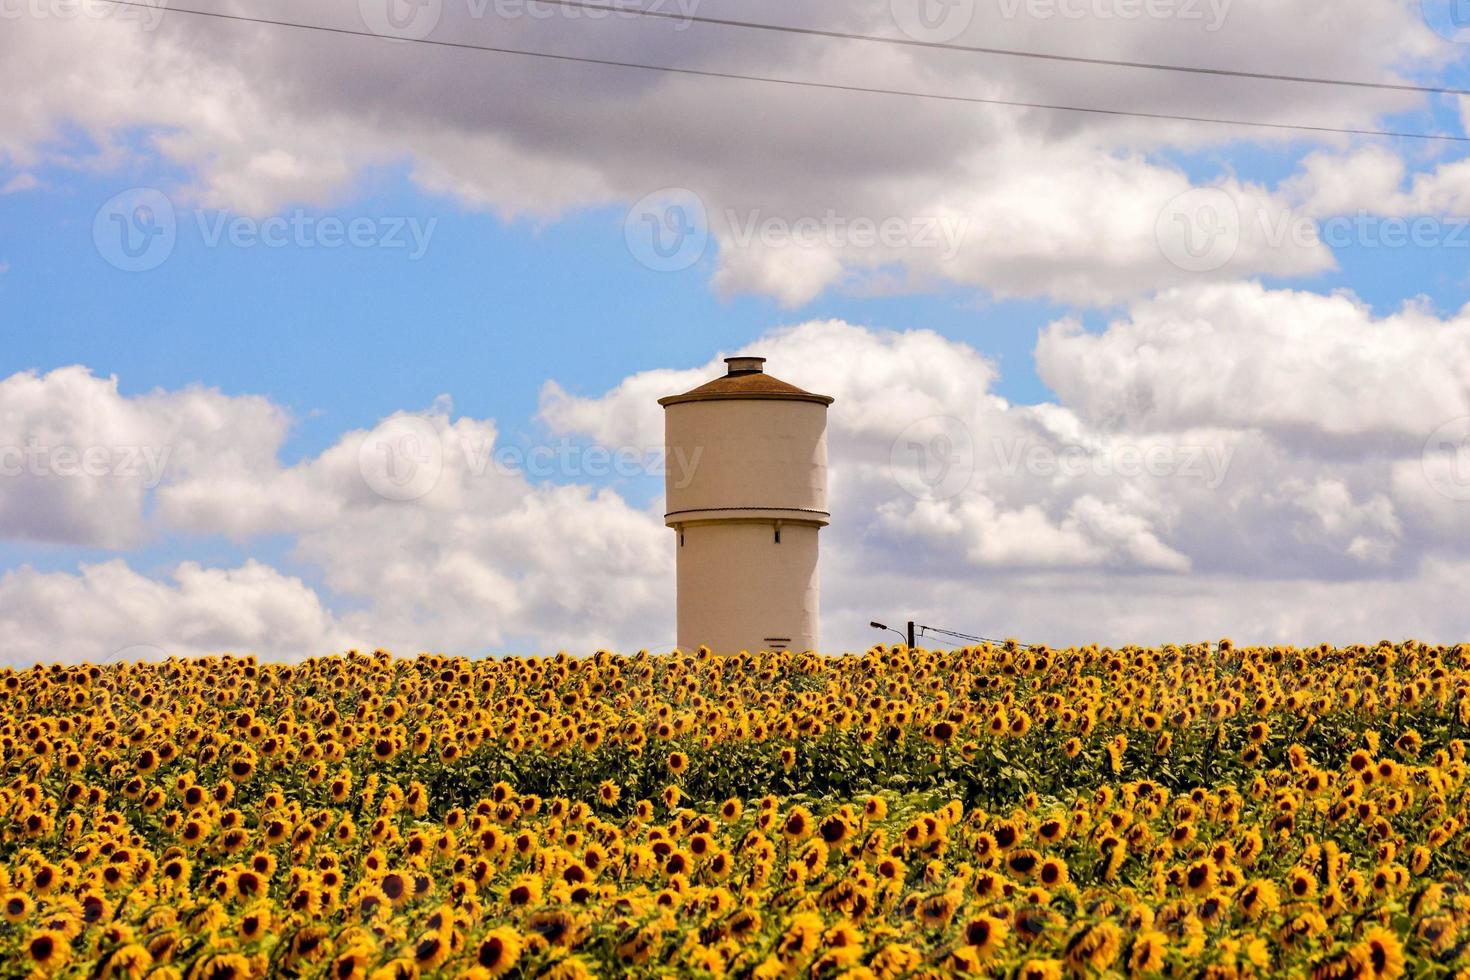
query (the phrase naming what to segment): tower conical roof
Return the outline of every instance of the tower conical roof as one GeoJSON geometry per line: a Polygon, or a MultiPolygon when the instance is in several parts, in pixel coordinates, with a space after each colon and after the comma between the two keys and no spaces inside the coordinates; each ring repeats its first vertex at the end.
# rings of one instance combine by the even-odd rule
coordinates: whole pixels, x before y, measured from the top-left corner
{"type": "Polygon", "coordinates": [[[829,405],[835,401],[832,397],[809,392],[765,373],[761,365],[765,358],[747,356],[726,358],[729,369],[727,374],[684,393],[660,398],[659,404],[666,407],[671,405],[697,401],[736,400],[742,399],[803,401],[829,405]]]}

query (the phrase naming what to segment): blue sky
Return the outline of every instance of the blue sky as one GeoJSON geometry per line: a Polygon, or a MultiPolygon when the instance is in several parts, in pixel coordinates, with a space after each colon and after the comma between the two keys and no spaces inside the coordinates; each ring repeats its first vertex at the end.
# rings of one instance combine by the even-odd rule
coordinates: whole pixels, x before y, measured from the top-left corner
{"type": "MultiPolygon", "coordinates": [[[[441,394],[451,395],[457,413],[499,419],[509,437],[536,438],[537,393],[548,378],[582,395],[602,392],[630,374],[657,367],[695,365],[756,339],[774,326],[829,317],[891,330],[927,328],[973,347],[1000,365],[997,393],[1022,404],[1053,398],[1034,370],[1031,354],[1038,328],[1069,313],[1100,330],[1115,310],[1039,300],[995,300],[981,290],[957,286],[880,296],[837,288],[793,309],[758,295],[721,296],[710,286],[717,244],[698,266],[679,272],[656,272],[638,263],[625,246],[622,207],[587,208],[556,221],[505,220],[418,189],[401,172],[377,174],[336,208],[304,209],[309,217],[379,215],[434,221],[426,253],[414,260],[406,249],[210,245],[191,210],[180,215],[178,244],[164,266],[142,273],[120,272],[99,255],[91,235],[94,213],[109,197],[131,187],[169,187],[182,178],[167,162],[150,155],[128,173],[99,175],[54,169],[40,171],[41,189],[0,196],[0,259],[10,267],[0,281],[5,313],[4,373],[81,364],[117,378],[128,395],[201,383],[231,394],[262,394],[291,409],[298,423],[286,451],[297,456],[319,453],[345,428],[368,426],[404,406],[426,408],[441,394]]],[[[1326,292],[1348,288],[1383,314],[1420,295],[1448,313],[1470,301],[1470,248],[1388,247],[1352,243],[1332,249],[1338,271],[1275,280],[1272,285],[1326,292]]],[[[1217,153],[1176,161],[1203,181],[1229,171],[1247,180],[1269,180],[1291,171],[1293,154],[1246,148],[1222,160],[1217,153]]],[[[206,223],[221,212],[205,208],[206,223]]]]}
{"type": "MultiPolygon", "coordinates": [[[[836,289],[793,309],[761,296],[720,297],[709,282],[718,246],[697,267],[669,274],[644,268],[625,247],[622,208],[589,209],[554,222],[507,221],[419,191],[401,173],[381,174],[347,203],[308,214],[412,216],[435,223],[425,255],[411,260],[406,250],[208,245],[193,214],[182,215],[176,249],[161,268],[135,274],[114,269],[98,253],[90,231],[95,208],[126,186],[165,186],[178,175],[157,158],[125,177],[43,171],[43,190],[0,196],[3,260],[11,267],[0,280],[8,325],[0,374],[84,365],[99,375],[116,375],[124,395],[200,384],[234,395],[264,395],[290,410],[295,423],[281,455],[289,463],[323,452],[347,429],[366,428],[399,409],[426,409],[447,393],[456,414],[497,420],[506,441],[530,447],[547,438],[536,416],[541,385],[551,378],[575,394],[595,396],[641,370],[695,365],[754,341],[775,326],[828,317],[888,330],[928,329],[971,346],[1000,367],[993,391],[1019,404],[1043,403],[1055,397],[1037,376],[1032,353],[1039,327],[1070,314],[1098,332],[1118,310],[1036,300],[995,300],[964,286],[877,297],[836,289]]],[[[1339,271],[1280,280],[1278,286],[1325,292],[1348,288],[1383,315],[1419,295],[1447,314],[1470,301],[1470,250],[1352,245],[1333,249],[1339,271]]],[[[221,538],[171,534],[129,555],[139,566],[162,570],[185,558],[226,565],[253,555],[314,579],[312,567],[291,560],[288,536],[237,544],[221,538]]],[[[108,557],[105,549],[8,542],[0,546],[4,562],[57,570],[108,557]]],[[[1281,154],[1244,152],[1230,156],[1230,169],[1248,179],[1268,179],[1284,169],[1281,154]]],[[[662,494],[661,480],[607,481],[642,504],[662,494]]],[[[1209,180],[1221,166],[1191,161],[1188,169],[1209,180]]]]}
{"type": "MultiPolygon", "coordinates": [[[[125,395],[202,383],[232,395],[264,395],[291,411],[295,424],[282,456],[291,462],[323,452],[346,429],[367,428],[399,409],[425,409],[447,394],[457,414],[498,420],[504,440],[530,447],[547,438],[536,416],[541,385],[551,378],[573,393],[592,395],[643,369],[693,366],[749,343],[776,326],[833,317],[889,330],[930,329],[975,347],[1001,367],[995,392],[1024,404],[1049,398],[1030,361],[1037,328],[1069,309],[1044,300],[996,300],[964,287],[876,296],[838,289],[793,309],[759,295],[720,296],[709,283],[718,245],[697,266],[677,272],[655,272],[638,263],[625,244],[622,207],[586,209],[552,222],[508,221],[417,190],[401,173],[383,174],[336,208],[305,211],[311,217],[369,215],[416,217],[431,233],[421,258],[399,249],[211,244],[206,239],[219,210],[180,211],[177,245],[163,266],[144,272],[121,272],[97,254],[91,220],[101,203],[128,187],[168,186],[177,175],[154,158],[123,179],[54,171],[40,175],[45,189],[0,197],[0,225],[9,230],[3,253],[11,269],[1,281],[9,323],[48,323],[48,328],[8,330],[2,373],[80,365],[117,378],[125,395]]],[[[54,568],[99,555],[94,550],[8,547],[12,559],[54,568]]],[[[175,539],[148,551],[147,559],[164,564],[197,553],[199,541],[175,539]]],[[[639,503],[662,494],[661,480],[610,481],[639,503]]],[[[222,559],[242,552],[222,542],[211,556],[222,559]]]]}
{"type": "Polygon", "coordinates": [[[92,218],[101,203],[128,186],[157,186],[167,169],[138,172],[132,181],[57,173],[43,177],[47,190],[0,197],[9,275],[3,280],[9,321],[53,323],[44,331],[14,330],[5,357],[10,369],[46,369],[78,362],[119,376],[125,392],[203,382],[234,394],[265,393],[293,407],[301,417],[301,451],[319,450],[343,425],[364,425],[403,405],[426,405],[448,392],[461,412],[529,424],[541,384],[550,377],[585,393],[605,389],[632,372],[658,366],[700,364],[718,350],[734,349],[778,324],[833,316],[893,329],[926,326],[970,343],[1006,363],[1005,394],[1019,400],[1037,400],[1046,394],[1026,365],[1036,326],[1062,309],[1044,302],[991,302],[971,289],[875,298],[836,293],[792,310],[760,296],[717,297],[708,280],[714,255],[693,269],[666,274],[640,266],[624,245],[622,208],[589,209],[543,226],[467,211],[454,201],[417,192],[401,175],[388,176],[334,213],[410,216],[435,223],[425,256],[410,260],[407,250],[207,245],[192,214],[182,218],[176,250],[162,267],[143,273],[120,272],[100,258],[91,238],[92,218]]]}

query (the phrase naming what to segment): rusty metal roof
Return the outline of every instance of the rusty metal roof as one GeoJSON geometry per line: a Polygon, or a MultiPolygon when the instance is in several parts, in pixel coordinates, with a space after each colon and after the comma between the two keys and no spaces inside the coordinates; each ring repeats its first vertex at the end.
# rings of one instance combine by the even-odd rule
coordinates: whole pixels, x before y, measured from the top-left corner
{"type": "Polygon", "coordinates": [[[666,407],[687,402],[748,399],[753,400],[780,400],[803,401],[829,405],[835,401],[832,397],[809,392],[760,371],[749,371],[729,374],[711,381],[687,392],[659,399],[659,404],[666,407]]]}

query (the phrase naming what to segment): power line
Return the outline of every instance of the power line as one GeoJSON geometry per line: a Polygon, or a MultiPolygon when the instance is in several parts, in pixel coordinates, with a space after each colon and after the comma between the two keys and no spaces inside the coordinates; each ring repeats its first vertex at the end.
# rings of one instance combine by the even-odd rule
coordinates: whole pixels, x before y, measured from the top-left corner
{"type": "MultiPolygon", "coordinates": [[[[687,76],[732,80],[834,91],[915,98],[937,101],[1144,119],[1328,134],[1449,142],[1470,142],[1470,136],[1336,127],[1272,122],[1021,101],[823,82],[604,59],[426,38],[400,38],[405,41],[439,47],[687,76]]],[[[273,26],[347,36],[379,39],[384,36],[368,31],[169,6],[169,12],[223,20],[273,26]]],[[[145,0],[101,0],[112,5],[157,10],[156,5],[145,0]]]]}
{"type": "MultiPolygon", "coordinates": [[[[919,627],[920,635],[924,636],[924,631],[928,631],[930,635],[924,637],[927,642],[941,644],[948,649],[957,649],[969,646],[973,642],[978,641],[982,638],[974,638],[953,633],[933,627],[919,627]],[[958,640],[932,635],[937,633],[944,633],[953,636],[963,636],[958,640]]],[[[998,644],[1002,641],[984,641],[998,644]]]]}
{"type": "MultiPolygon", "coordinates": [[[[925,626],[923,629],[973,642],[981,642],[999,645],[1004,645],[1007,641],[971,634],[964,633],[932,626],[925,626]]],[[[1016,645],[1023,648],[1030,648],[1029,644],[1016,643],[1016,645]]]]}
{"type": "Polygon", "coordinates": [[[602,11],[640,17],[843,40],[896,45],[919,48],[1091,65],[1320,85],[1444,95],[1470,95],[1469,89],[1285,74],[1196,66],[1077,56],[1017,49],[978,46],[775,24],[653,10],[577,0],[533,0],[551,6],[602,11]]]}
{"type": "Polygon", "coordinates": [[[1000,642],[976,635],[958,632],[938,627],[930,626],[924,626],[922,629],[977,642],[1000,642]]]}

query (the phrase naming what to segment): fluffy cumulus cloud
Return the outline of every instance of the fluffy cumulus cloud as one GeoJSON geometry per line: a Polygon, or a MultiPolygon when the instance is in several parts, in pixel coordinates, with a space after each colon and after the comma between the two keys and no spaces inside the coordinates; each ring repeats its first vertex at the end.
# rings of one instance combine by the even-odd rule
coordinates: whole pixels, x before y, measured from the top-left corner
{"type": "Polygon", "coordinates": [[[1036,351],[1038,372],[1063,401],[1099,425],[1123,431],[1173,431],[1213,424],[1264,431],[1305,453],[1327,454],[1371,444],[1393,452],[1417,452],[1436,426],[1470,413],[1470,308],[1444,320],[1415,302],[1382,319],[1352,296],[1265,289],[1257,284],[1239,283],[1168,291],[1136,305],[1101,334],[1088,334],[1072,319],[1053,324],[1041,334],[1036,351]]]}
{"type": "MultiPolygon", "coordinates": [[[[584,207],[625,207],[662,188],[689,189],[687,222],[709,228],[713,284],[726,293],[759,292],[795,306],[833,288],[904,290],[950,282],[996,294],[1109,304],[1186,280],[1178,252],[1198,209],[1188,177],[1168,151],[1205,151],[1242,138],[1287,141],[1288,132],[968,104],[641,72],[198,18],[176,10],[127,8],[30,0],[0,38],[0,80],[32,95],[0,106],[0,160],[13,172],[6,186],[24,187],[43,166],[86,167],[136,175],[138,158],[161,156],[177,176],[165,189],[182,201],[257,213],[347,200],[364,172],[397,166],[449,206],[482,209],[507,220],[547,221],[584,207]]],[[[612,16],[519,0],[448,0],[417,6],[407,32],[435,39],[625,61],[990,99],[1205,115],[1226,104],[1240,118],[1362,128],[1425,103],[1413,94],[1114,69],[612,16]]],[[[1328,11],[1309,0],[1224,0],[1195,4],[1006,2],[951,5],[963,20],[941,27],[945,40],[1031,50],[1108,52],[1119,58],[1392,81],[1433,71],[1458,55],[1455,46],[1428,29],[1413,0],[1343,0],[1328,11]]],[[[919,0],[711,2],[662,9],[899,37],[935,35],[912,16],[919,0]]],[[[1246,222],[1232,248],[1229,275],[1304,275],[1332,266],[1320,241],[1274,238],[1256,222],[1246,222]]],[[[336,0],[311,6],[217,0],[206,9],[364,30],[386,25],[386,0],[336,0]]],[[[1228,178],[1205,181],[1252,213],[1280,214],[1298,203],[1282,190],[1228,178]]],[[[1403,160],[1321,157],[1307,177],[1327,185],[1368,168],[1386,182],[1403,160]]],[[[1464,181],[1447,169],[1402,192],[1407,206],[1458,206],[1464,181]]]]}
{"type": "MultiPolygon", "coordinates": [[[[1312,296],[1240,284],[1179,290],[1138,304],[1099,334],[1062,320],[1043,332],[1036,356],[1044,377],[1058,393],[1057,403],[1015,406],[989,392],[996,369],[971,348],[926,332],[888,333],[830,321],[779,331],[750,346],[791,382],[837,397],[830,423],[833,526],[825,531],[824,622],[841,645],[861,644],[868,619],[896,615],[894,595],[934,622],[1056,640],[1174,638],[1232,631],[1254,639],[1345,638],[1365,624],[1389,623],[1447,638],[1462,634],[1470,622],[1446,596],[1470,559],[1470,478],[1463,472],[1470,392],[1462,349],[1470,327],[1459,317],[1442,322],[1412,307],[1380,320],[1349,297],[1312,296]]],[[[599,398],[578,398],[548,384],[541,415],[553,428],[605,439],[657,441],[660,421],[652,398],[719,371],[713,361],[696,371],[635,375],[599,398]]]]}
{"type": "Polygon", "coordinates": [[[1384,147],[1370,147],[1343,154],[1316,152],[1305,158],[1300,172],[1282,188],[1306,213],[1316,217],[1365,213],[1381,216],[1470,217],[1470,160],[1460,159],[1437,162],[1428,168],[1411,173],[1410,162],[1384,147]]]}
{"type": "Polygon", "coordinates": [[[252,560],[235,569],[210,569],[193,562],[182,562],[165,581],[142,575],[121,559],[83,566],[78,574],[45,573],[26,567],[0,575],[0,660],[11,664],[160,659],[165,656],[257,652],[290,659],[345,649],[349,637],[323,605],[318,595],[301,581],[252,560]]]}
{"type": "Polygon", "coordinates": [[[268,401],[198,389],[125,398],[114,381],[71,367],[42,376],[19,374],[0,384],[0,419],[10,420],[0,444],[14,458],[47,460],[49,469],[0,479],[6,538],[121,549],[167,535],[224,536],[247,546],[265,535],[286,535],[294,542],[291,560],[313,574],[316,585],[254,561],[229,570],[184,563],[162,578],[142,575],[121,558],[85,566],[77,573],[14,569],[0,581],[0,657],[13,660],[97,657],[148,646],[185,653],[225,648],[287,658],[354,646],[475,651],[511,644],[587,649],[613,645],[664,643],[671,585],[666,533],[654,515],[632,507],[610,490],[532,482],[517,458],[501,451],[493,422],[452,417],[448,403],[386,419],[371,431],[351,431],[320,455],[286,466],[279,457],[290,419],[268,401]],[[56,461],[63,446],[82,464],[96,446],[112,461],[141,446],[157,468],[122,475],[61,468],[56,461]]]}
{"type": "Polygon", "coordinates": [[[272,457],[287,430],[287,415],[264,398],[231,398],[203,387],[126,398],[119,393],[117,378],[98,378],[79,366],[41,374],[25,372],[0,380],[0,537],[112,548],[135,544],[147,537],[147,494],[173,475],[221,467],[248,472],[272,457]]]}
{"type": "MultiPolygon", "coordinates": [[[[925,330],[892,332],[830,320],[777,329],[748,347],[788,381],[836,397],[829,428],[833,525],[824,532],[824,622],[832,648],[864,646],[868,620],[910,613],[924,622],[1051,641],[1180,639],[1230,632],[1245,640],[1350,639],[1376,623],[1445,640],[1470,628],[1454,590],[1470,566],[1469,386],[1463,317],[1440,321],[1414,307],[1378,319],[1351,298],[1206,284],[1140,301],[1098,333],[1062,319],[1041,333],[1036,360],[1057,401],[1019,406],[993,393],[998,368],[971,347],[925,330]]],[[[0,404],[9,440],[154,442],[171,453],[157,485],[76,475],[21,476],[0,486],[6,500],[48,498],[47,520],[8,525],[5,535],[118,547],[159,536],[287,537],[289,570],[251,561],[235,569],[189,564],[145,574],[118,557],[68,572],[19,568],[0,579],[0,647],[11,660],[102,655],[140,644],[189,652],[229,648],[285,657],[351,646],[458,650],[666,647],[672,634],[672,545],[657,506],[636,507],[579,464],[589,446],[655,453],[663,440],[658,396],[691,387],[724,370],[717,361],[632,375],[601,395],[578,396],[548,381],[538,411],[548,446],[573,446],[548,480],[517,467],[492,421],[457,417],[447,401],[343,435],[324,452],[287,465],[281,459],[291,420],[270,402],[199,389],[129,396],[81,368],[6,379],[0,404]]]]}

